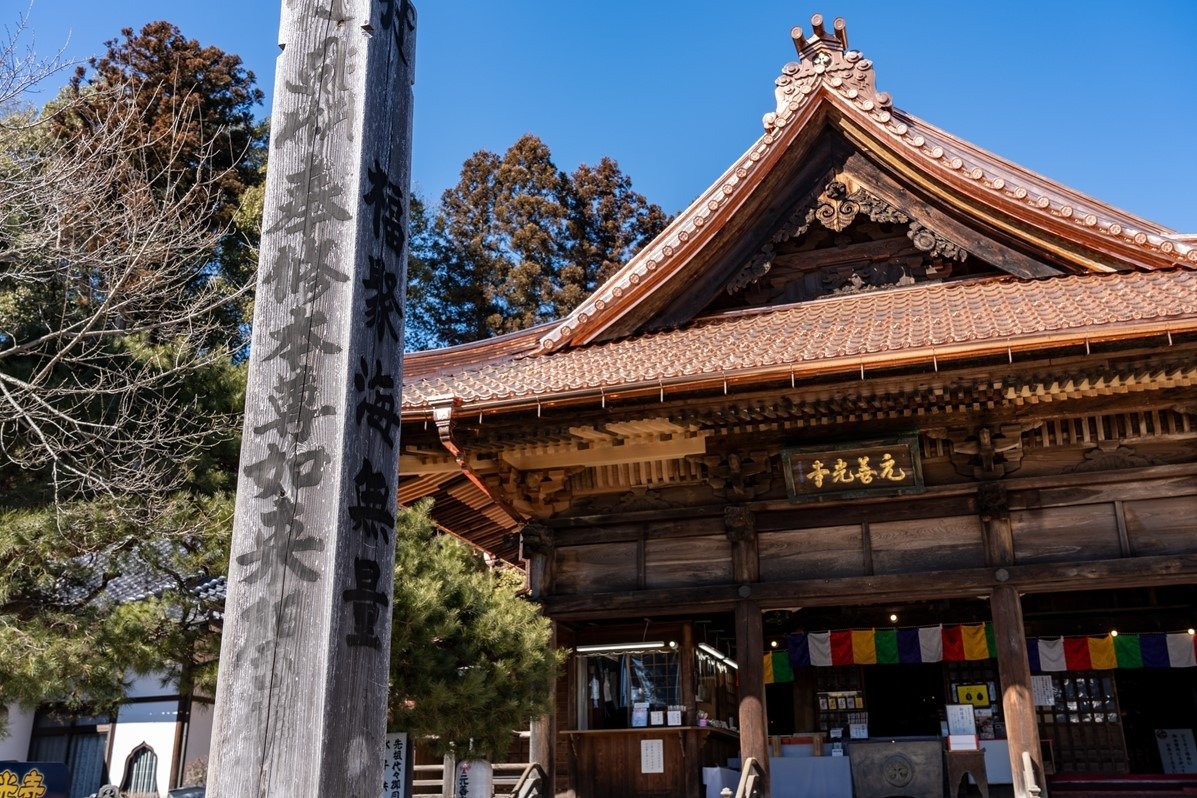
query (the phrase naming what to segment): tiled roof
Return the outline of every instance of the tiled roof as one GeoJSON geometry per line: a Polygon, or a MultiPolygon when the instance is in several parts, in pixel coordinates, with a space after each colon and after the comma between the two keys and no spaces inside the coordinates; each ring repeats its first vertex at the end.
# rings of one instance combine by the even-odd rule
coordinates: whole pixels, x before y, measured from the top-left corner
{"type": "MultiPolygon", "coordinates": [[[[833,32],[824,29],[822,15],[813,16],[814,34],[808,39],[800,27],[791,31],[800,60],[786,64],[775,84],[776,109],[764,115],[765,133],[671,224],[540,339],[541,346],[552,350],[596,339],[606,327],[649,293],[659,290],[719,230],[778,161],[780,155],[807,125],[822,124],[825,118],[814,112],[821,107],[833,107],[847,122],[872,138],[873,146],[887,150],[933,182],[1024,222],[1023,228],[1043,228],[1073,243],[1062,255],[1084,265],[1096,251],[1119,264],[1148,269],[1197,264],[1197,238],[1168,229],[1115,208],[968,143],[895,107],[889,94],[877,91],[873,63],[859,52],[848,49],[843,19],[836,19],[833,32]]],[[[1108,263],[1090,270],[1104,271],[1116,268],[1108,263]]]]}
{"type": "Polygon", "coordinates": [[[467,405],[493,405],[640,386],[669,386],[789,370],[804,374],[897,363],[925,356],[927,360],[985,352],[1197,328],[1197,272],[1181,269],[1164,271],[1077,275],[1033,281],[1006,278],[920,285],[907,288],[827,298],[795,305],[707,317],[680,329],[538,355],[525,355],[405,380],[403,403],[408,412],[427,407],[437,397],[454,396],[467,405]]]}
{"type": "MultiPolygon", "coordinates": [[[[124,557],[120,563],[120,573],[108,580],[94,600],[117,605],[136,602],[156,597],[179,586],[173,577],[134,557],[124,557]]],[[[63,599],[69,602],[78,602],[95,593],[103,580],[103,572],[113,566],[112,556],[104,551],[80,557],[74,561],[79,567],[80,581],[63,587],[63,599]]],[[[208,576],[200,574],[187,579],[190,592],[204,604],[219,605],[225,600],[226,580],[224,575],[208,576]]],[[[154,546],[160,555],[167,552],[169,544],[161,541],[154,546]]],[[[219,618],[219,611],[213,612],[219,618]]]]}

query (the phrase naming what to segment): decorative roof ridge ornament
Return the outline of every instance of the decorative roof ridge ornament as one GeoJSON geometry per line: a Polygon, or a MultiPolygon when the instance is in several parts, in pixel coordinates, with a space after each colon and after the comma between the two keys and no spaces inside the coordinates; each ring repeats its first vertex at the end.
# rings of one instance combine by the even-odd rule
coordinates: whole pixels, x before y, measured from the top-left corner
{"type": "Polygon", "coordinates": [[[811,18],[812,36],[808,39],[800,25],[792,29],[791,36],[800,61],[786,63],[776,81],[776,110],[765,115],[762,120],[766,132],[772,133],[782,126],[816,94],[820,87],[825,87],[851,102],[883,125],[891,120],[892,99],[889,94],[876,91],[873,63],[857,51],[849,50],[844,18],[835,18],[833,25],[834,32],[830,34],[824,28],[822,15],[816,13],[811,18]]]}
{"type": "MultiPolygon", "coordinates": [[[[969,144],[893,106],[889,93],[876,91],[873,63],[847,47],[846,24],[837,17],[830,35],[824,28],[821,14],[812,16],[813,37],[807,38],[800,27],[790,32],[801,60],[787,64],[776,81],[776,110],[763,116],[764,134],[704,192],[676,217],[668,227],[539,339],[538,355],[593,341],[632,308],[638,299],[666,284],[693,252],[702,247],[742,202],[741,197],[758,187],[784,147],[812,114],[813,99],[819,96],[872,123],[880,144],[902,158],[915,158],[958,187],[963,183],[974,196],[993,197],[1007,209],[1031,217],[1033,225],[1045,222],[1068,235],[1068,228],[1084,230],[1085,246],[1103,251],[1104,241],[1116,246],[1110,255],[1149,270],[1183,264],[1193,269],[1197,262],[1197,236],[1183,236],[1110,207],[969,144]]],[[[1094,272],[1115,271],[1112,266],[1084,257],[1081,263],[1094,272]]]]}

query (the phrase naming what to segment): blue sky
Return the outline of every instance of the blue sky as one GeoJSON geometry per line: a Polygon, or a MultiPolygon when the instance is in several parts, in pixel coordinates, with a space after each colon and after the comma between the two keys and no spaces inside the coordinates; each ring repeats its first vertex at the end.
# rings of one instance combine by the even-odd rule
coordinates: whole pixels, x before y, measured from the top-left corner
{"type": "MultiPolygon", "coordinates": [[[[413,181],[418,192],[433,200],[455,180],[464,158],[477,149],[503,150],[525,131],[541,136],[565,170],[610,154],[631,175],[637,188],[672,213],[684,207],[760,135],[760,117],[772,108],[772,80],[794,55],[788,31],[815,12],[847,18],[850,45],[875,62],[878,87],[892,94],[895,105],[991,151],[1126,210],[1185,232],[1197,232],[1197,3],[1189,0],[988,2],[874,2],[843,0],[816,5],[768,0],[748,2],[617,0],[584,3],[565,0],[419,0],[413,181]]],[[[279,0],[105,0],[34,0],[32,23],[39,51],[50,52],[69,37],[68,55],[79,59],[97,51],[123,27],[166,17],[189,36],[242,55],[268,93],[274,81],[279,0]]]]}

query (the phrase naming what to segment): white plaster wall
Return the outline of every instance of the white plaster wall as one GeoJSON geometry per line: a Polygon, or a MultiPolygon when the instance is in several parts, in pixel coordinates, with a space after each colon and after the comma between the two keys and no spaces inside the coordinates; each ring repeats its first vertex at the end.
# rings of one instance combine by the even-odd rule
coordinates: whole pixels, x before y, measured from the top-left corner
{"type": "Polygon", "coordinates": [[[210,751],[211,737],[213,726],[213,705],[194,701],[191,708],[190,724],[188,732],[187,747],[184,758],[184,764],[196,758],[208,756],[210,751]]]}
{"type": "Polygon", "coordinates": [[[177,699],[121,705],[112,732],[112,751],[109,767],[110,781],[118,786],[124,777],[128,759],[133,750],[144,743],[152,748],[157,757],[157,769],[156,786],[159,794],[165,794],[170,785],[178,703],[177,699]]]}
{"type": "Polygon", "coordinates": [[[0,760],[25,761],[28,755],[31,733],[34,721],[34,711],[26,710],[15,704],[9,704],[5,707],[7,711],[7,735],[0,738],[0,760]]]}

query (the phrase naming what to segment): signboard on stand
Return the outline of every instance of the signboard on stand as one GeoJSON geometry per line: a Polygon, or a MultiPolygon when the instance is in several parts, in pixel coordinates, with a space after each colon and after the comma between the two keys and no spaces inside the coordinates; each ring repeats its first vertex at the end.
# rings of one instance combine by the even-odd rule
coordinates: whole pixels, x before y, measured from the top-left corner
{"type": "Polygon", "coordinates": [[[382,798],[410,798],[411,792],[412,770],[410,743],[407,733],[388,733],[386,737],[383,768],[382,798]]]}
{"type": "Polygon", "coordinates": [[[1035,706],[1054,706],[1055,702],[1055,695],[1052,677],[1049,675],[1034,675],[1031,677],[1033,702],[1035,706]]]}
{"type": "Polygon", "coordinates": [[[1194,739],[1194,733],[1192,729],[1160,729],[1154,730],[1164,773],[1169,774],[1197,773],[1197,746],[1194,739]]]}

